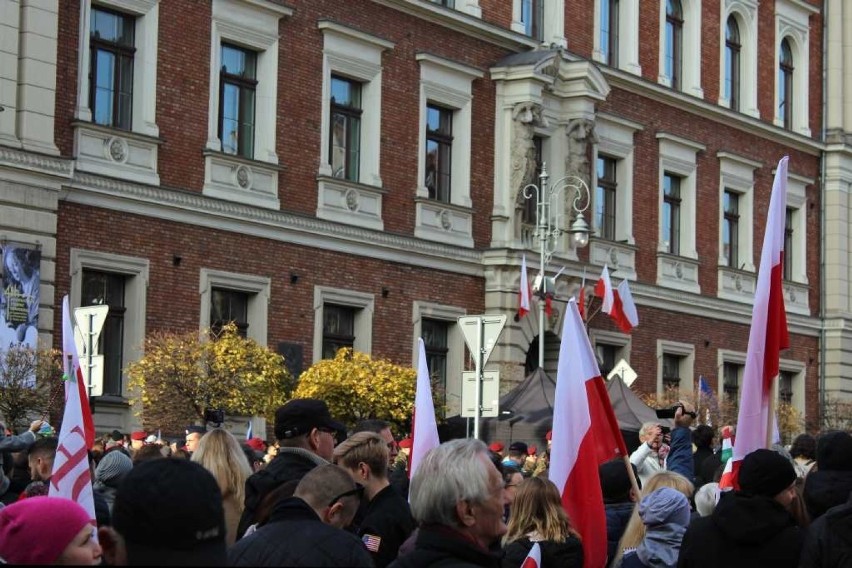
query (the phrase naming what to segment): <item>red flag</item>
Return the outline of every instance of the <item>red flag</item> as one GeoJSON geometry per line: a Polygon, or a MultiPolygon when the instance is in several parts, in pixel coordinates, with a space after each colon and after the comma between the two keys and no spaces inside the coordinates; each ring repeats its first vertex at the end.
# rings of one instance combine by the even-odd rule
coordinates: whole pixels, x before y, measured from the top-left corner
{"type": "Polygon", "coordinates": [[[737,435],[733,451],[733,483],[736,488],[739,465],[745,456],[755,450],[766,446],[769,432],[769,417],[773,384],[779,373],[780,351],[790,346],[782,288],[788,158],[784,156],[778,163],[771,195],[753,308],[753,312],[736,430],[737,435]]]}
{"type": "Polygon", "coordinates": [[[572,298],[569,302],[564,323],[558,363],[551,453],[550,478],[561,492],[563,504],[572,522],[582,537],[584,552],[584,567],[597,568],[606,564],[607,540],[606,521],[598,471],[599,464],[619,455],[627,455],[627,451],[617,423],[595,355],[575,302],[572,298]]]}
{"type": "Polygon", "coordinates": [[[602,271],[602,273],[595,287],[594,292],[595,296],[602,298],[602,306],[601,308],[603,312],[609,314],[611,313],[614,300],[614,294],[607,266],[605,265],[602,271]]]}
{"type": "Polygon", "coordinates": [[[409,476],[413,477],[416,469],[429,451],[439,445],[439,440],[432,396],[430,379],[425,352],[425,345],[421,337],[419,343],[419,354],[414,415],[412,421],[412,446],[410,460],[409,476]]]}
{"type": "Polygon", "coordinates": [[[541,552],[539,542],[535,542],[531,548],[530,551],[521,566],[521,568],[541,568],[541,552]]]}
{"type": "Polygon", "coordinates": [[[639,322],[638,317],[638,313],[630,291],[628,282],[625,278],[619,285],[613,294],[613,307],[610,315],[621,330],[625,333],[629,333],[633,327],[637,326],[639,322]]]}
{"type": "MultiPolygon", "coordinates": [[[[49,496],[68,498],[78,503],[88,512],[94,525],[95,516],[92,486],[87,449],[92,446],[88,439],[90,431],[93,437],[94,429],[88,430],[85,419],[88,412],[88,406],[84,388],[77,387],[84,383],[75,347],[68,300],[66,295],[63,300],[62,309],[63,349],[66,363],[70,355],[71,363],[65,385],[66,396],[64,413],[49,488],[49,496]]],[[[91,414],[87,416],[91,424],[91,414]]]]}
{"type": "Polygon", "coordinates": [[[518,318],[522,318],[530,312],[530,300],[531,296],[526,265],[525,254],[522,257],[522,262],[520,280],[519,301],[518,318]]]}

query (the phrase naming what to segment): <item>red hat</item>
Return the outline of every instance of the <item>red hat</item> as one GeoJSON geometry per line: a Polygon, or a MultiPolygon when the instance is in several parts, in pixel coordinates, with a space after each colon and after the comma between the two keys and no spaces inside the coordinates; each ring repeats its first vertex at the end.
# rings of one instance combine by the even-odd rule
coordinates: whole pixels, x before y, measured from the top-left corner
{"type": "Polygon", "coordinates": [[[552,439],[552,430],[551,430],[549,431],[548,431],[545,437],[547,441],[551,441],[552,439]]]}
{"type": "Polygon", "coordinates": [[[400,448],[409,449],[412,447],[412,443],[413,443],[411,438],[405,438],[399,442],[399,446],[400,448]]]}
{"type": "Polygon", "coordinates": [[[53,564],[84,527],[94,523],[90,520],[89,515],[79,504],[66,498],[40,496],[27,498],[7,506],[0,511],[0,556],[11,564],[53,564]],[[34,540],[32,535],[39,535],[34,540]]]}
{"type": "Polygon", "coordinates": [[[144,431],[135,431],[131,433],[131,440],[143,441],[147,438],[147,433],[144,431]]]}
{"type": "Polygon", "coordinates": [[[503,451],[504,447],[503,443],[496,441],[489,445],[489,450],[493,451],[491,452],[499,453],[503,451]]]}
{"type": "Polygon", "coordinates": [[[251,438],[246,441],[246,445],[247,445],[254,450],[262,452],[266,450],[266,445],[264,441],[260,438],[251,438]]]}
{"type": "Polygon", "coordinates": [[[530,445],[527,452],[529,456],[535,456],[537,452],[537,446],[535,445],[530,445]]]}

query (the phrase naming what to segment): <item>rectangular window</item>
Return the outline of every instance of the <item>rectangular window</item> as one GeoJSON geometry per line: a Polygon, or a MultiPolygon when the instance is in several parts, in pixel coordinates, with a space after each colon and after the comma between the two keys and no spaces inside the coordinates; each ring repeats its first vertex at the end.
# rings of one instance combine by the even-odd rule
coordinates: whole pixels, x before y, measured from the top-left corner
{"type": "Polygon", "coordinates": [[[681,187],[681,178],[666,172],[664,175],[663,186],[663,213],[662,217],[663,225],[663,238],[666,252],[675,255],[680,255],[680,231],[681,187]]]}
{"type": "Polygon", "coordinates": [[[454,0],[429,0],[433,3],[446,7],[450,8],[454,8],[454,0]]]}
{"type": "Polygon", "coordinates": [[[323,309],[323,326],[322,359],[333,359],[338,350],[345,347],[354,348],[355,337],[354,333],[356,308],[352,307],[332,304],[324,304],[323,309]]]}
{"type": "Polygon", "coordinates": [[[213,288],[211,292],[210,311],[210,323],[212,334],[217,335],[225,324],[234,322],[241,337],[246,338],[249,325],[248,316],[249,294],[244,292],[218,288],[213,288]]]}
{"type": "Polygon", "coordinates": [[[115,12],[93,7],[91,11],[90,34],[90,104],[94,123],[126,130],[131,130],[132,116],[133,73],[135,46],[135,18],[115,12]]]}
{"type": "Polygon", "coordinates": [[[727,261],[727,266],[733,268],[738,268],[738,262],[739,232],[738,224],[739,220],[739,194],[726,190],[724,193],[724,221],[722,229],[723,252],[727,261]]]}
{"type": "Polygon", "coordinates": [[[446,393],[447,378],[448,332],[448,322],[439,320],[424,319],[421,322],[421,332],[423,340],[428,368],[430,372],[433,384],[440,385],[446,393]]]}
{"type": "Polygon", "coordinates": [[[354,181],[359,181],[361,114],[361,83],[335,76],[331,77],[331,130],[329,138],[330,148],[329,153],[333,177],[354,181]]]}
{"type": "Polygon", "coordinates": [[[664,391],[673,390],[679,390],[682,357],[676,355],[664,354],[663,357],[663,373],[662,377],[663,381],[663,387],[664,391]]]}
{"type": "Polygon", "coordinates": [[[779,401],[788,405],[792,404],[793,392],[793,380],[795,376],[795,373],[781,370],[779,373],[779,401]]]}
{"type": "Polygon", "coordinates": [[[125,294],[126,276],[119,274],[84,269],[83,273],[80,306],[107,305],[109,310],[100,336],[98,354],[103,355],[103,395],[122,396],[122,379],[124,336],[125,294]]]}
{"type": "Polygon", "coordinates": [[[597,162],[597,184],[595,198],[595,225],[601,238],[608,240],[615,240],[616,216],[616,198],[617,182],[616,177],[617,159],[599,155],[597,162]]]}
{"type": "Polygon", "coordinates": [[[618,45],[619,39],[618,35],[619,19],[619,0],[600,0],[601,4],[601,15],[600,46],[604,56],[604,60],[609,66],[618,67],[618,45]]]}
{"type": "Polygon", "coordinates": [[[742,365],[727,362],[723,364],[723,390],[725,395],[736,401],[738,396],[740,377],[742,365]]]}
{"type": "Polygon", "coordinates": [[[524,33],[528,36],[535,39],[542,40],[542,29],[544,0],[521,0],[521,22],[524,27],[524,33]]]}
{"type": "Polygon", "coordinates": [[[679,0],[668,0],[667,7],[665,29],[665,69],[666,75],[671,79],[671,87],[674,89],[680,89],[681,83],[683,48],[683,23],[682,8],[679,0]]]}
{"type": "Polygon", "coordinates": [[[255,115],[257,80],[257,52],[222,43],[221,48],[219,123],[219,135],[224,153],[238,155],[250,159],[254,157],[255,115]]]}
{"type": "Polygon", "coordinates": [[[618,346],[602,343],[596,343],[595,350],[600,372],[602,377],[606,378],[615,367],[616,363],[616,359],[619,348],[618,346]]]}
{"type": "Polygon", "coordinates": [[[426,161],[426,175],[425,184],[429,193],[429,198],[446,203],[450,203],[452,140],[452,110],[429,104],[427,108],[426,161]]]}
{"type": "Polygon", "coordinates": [[[792,280],[794,252],[793,249],[793,236],[794,232],[793,227],[793,219],[795,210],[791,208],[787,208],[785,218],[784,247],[783,276],[783,280],[792,280]]]}

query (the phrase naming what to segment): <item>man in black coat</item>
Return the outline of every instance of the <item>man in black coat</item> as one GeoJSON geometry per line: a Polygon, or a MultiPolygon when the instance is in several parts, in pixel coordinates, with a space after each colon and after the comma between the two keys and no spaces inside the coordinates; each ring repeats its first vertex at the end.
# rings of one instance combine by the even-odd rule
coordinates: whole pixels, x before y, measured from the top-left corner
{"type": "Polygon", "coordinates": [[[335,465],[327,464],[315,468],[304,476],[298,485],[293,496],[277,502],[267,523],[251,534],[238,541],[229,551],[229,564],[233,566],[330,566],[373,567],[372,559],[361,541],[356,536],[341,529],[350,524],[360,502],[363,488],[355,483],[344,469],[335,465]]]}
{"type": "Polygon", "coordinates": [[[275,489],[287,482],[300,480],[310,471],[317,466],[329,463],[338,436],[345,431],[344,425],[331,419],[328,407],[324,401],[313,399],[293,399],[277,410],[275,420],[275,435],[279,442],[279,449],[277,455],[267,467],[250,476],[246,482],[245,495],[245,508],[239,523],[237,533],[238,538],[244,535],[249,526],[257,522],[256,516],[265,497],[275,489]]]}
{"type": "Polygon", "coordinates": [[[475,439],[460,439],[447,442],[431,450],[419,464],[412,478],[410,489],[411,510],[420,527],[413,550],[397,559],[390,566],[394,568],[416,568],[438,566],[445,568],[461,567],[498,567],[500,559],[488,550],[508,529],[502,520],[505,501],[502,476],[490,460],[488,449],[484,443],[475,439]]]}
{"type": "Polygon", "coordinates": [[[846,567],[852,565],[852,492],[846,503],[830,509],[810,525],[801,558],[800,568],[846,567]]]}
{"type": "Polygon", "coordinates": [[[708,567],[749,568],[764,566],[797,568],[804,536],[787,509],[796,495],[795,484],[797,475],[790,461],[772,450],[759,449],[746,456],[742,462],[739,472],[740,490],[723,494],[712,515],[695,519],[690,525],[683,537],[678,563],[678,568],[708,567]]]}
{"type": "Polygon", "coordinates": [[[408,504],[390,484],[387,476],[388,448],[382,435],[368,431],[363,431],[354,434],[348,439],[336,447],[334,453],[334,462],[347,470],[355,482],[364,486],[367,503],[362,509],[363,514],[356,529],[365,546],[370,552],[377,568],[383,568],[396,559],[400,547],[414,530],[415,526],[408,504]]]}

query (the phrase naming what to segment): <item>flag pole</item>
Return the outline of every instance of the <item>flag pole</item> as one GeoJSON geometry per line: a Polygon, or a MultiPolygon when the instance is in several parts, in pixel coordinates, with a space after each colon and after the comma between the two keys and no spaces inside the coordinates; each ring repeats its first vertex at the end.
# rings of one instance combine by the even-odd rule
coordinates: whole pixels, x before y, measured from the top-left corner
{"type": "Polygon", "coordinates": [[[775,427],[776,409],[778,389],[778,377],[775,377],[770,388],[769,395],[769,401],[767,415],[766,442],[766,448],[772,448],[773,442],[775,427]]]}
{"type": "Polygon", "coordinates": [[[641,492],[638,483],[633,467],[630,461],[629,456],[625,454],[622,456],[627,470],[631,485],[631,487],[637,500],[637,504],[641,496],[641,492]]]}

